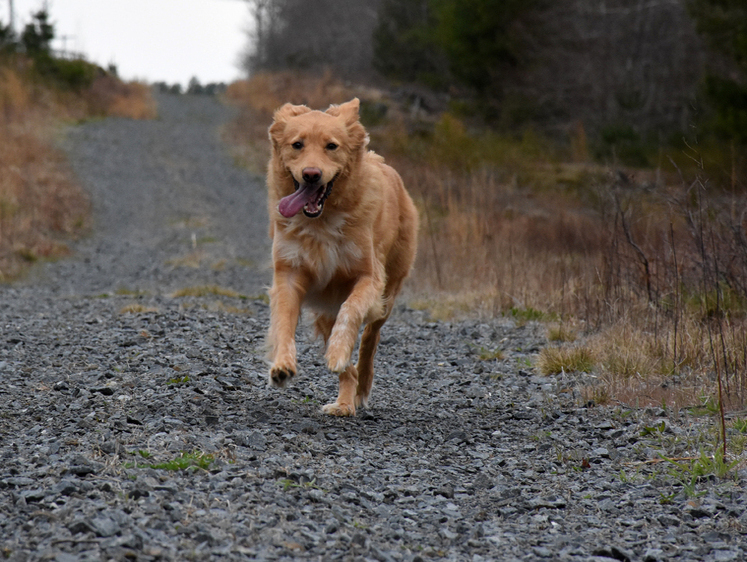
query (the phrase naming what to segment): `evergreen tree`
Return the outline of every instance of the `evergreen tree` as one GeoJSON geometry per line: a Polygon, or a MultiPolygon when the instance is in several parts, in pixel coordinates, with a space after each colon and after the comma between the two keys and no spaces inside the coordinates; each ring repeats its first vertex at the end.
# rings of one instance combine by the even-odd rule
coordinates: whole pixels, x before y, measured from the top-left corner
{"type": "Polygon", "coordinates": [[[706,94],[714,107],[716,116],[715,125],[718,133],[747,144],[747,3],[743,0],[690,0],[688,6],[696,22],[698,32],[705,38],[713,50],[725,56],[732,67],[730,72],[708,72],[705,81],[706,94]]]}
{"type": "Polygon", "coordinates": [[[15,51],[17,46],[14,31],[10,25],[5,26],[0,21],[0,54],[5,54],[10,53],[15,51]]]}
{"type": "Polygon", "coordinates": [[[444,53],[437,41],[435,31],[437,23],[430,0],[384,0],[379,11],[378,24],[373,35],[373,66],[378,72],[392,79],[409,82],[419,81],[437,87],[449,81],[446,75],[447,66],[444,53]]]}
{"type": "Polygon", "coordinates": [[[374,35],[374,67],[387,77],[408,81],[419,81],[431,86],[457,81],[489,97],[500,97],[501,82],[506,70],[519,66],[525,58],[524,29],[520,24],[523,16],[528,13],[537,0],[384,0],[379,11],[379,22],[374,35]]]}
{"type": "Polygon", "coordinates": [[[41,55],[50,55],[51,51],[51,42],[54,37],[54,27],[49,21],[49,16],[47,10],[42,10],[32,15],[32,22],[26,25],[21,35],[21,43],[30,56],[35,57],[41,55]]]}
{"type": "Polygon", "coordinates": [[[437,29],[439,41],[448,57],[453,75],[462,82],[483,92],[489,88],[493,88],[500,79],[500,74],[508,68],[516,67],[523,58],[523,48],[517,23],[533,4],[532,0],[434,0],[438,21],[437,29]]]}

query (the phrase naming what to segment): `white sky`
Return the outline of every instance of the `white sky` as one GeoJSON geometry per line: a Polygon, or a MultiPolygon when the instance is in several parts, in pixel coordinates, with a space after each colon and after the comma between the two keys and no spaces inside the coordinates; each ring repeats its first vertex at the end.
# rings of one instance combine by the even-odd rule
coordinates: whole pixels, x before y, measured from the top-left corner
{"type": "MultiPolygon", "coordinates": [[[[229,82],[243,75],[239,67],[240,55],[248,43],[246,30],[252,25],[248,2],[241,0],[45,0],[14,0],[16,31],[31,20],[31,14],[47,4],[57,38],[67,36],[66,49],[84,53],[87,60],[105,67],[110,63],[116,64],[121,78],[186,84],[194,75],[204,84],[211,82],[229,82]]],[[[0,0],[0,21],[7,23],[9,18],[9,0],[0,0]]],[[[63,48],[63,40],[57,39],[52,43],[55,49],[63,48]]]]}

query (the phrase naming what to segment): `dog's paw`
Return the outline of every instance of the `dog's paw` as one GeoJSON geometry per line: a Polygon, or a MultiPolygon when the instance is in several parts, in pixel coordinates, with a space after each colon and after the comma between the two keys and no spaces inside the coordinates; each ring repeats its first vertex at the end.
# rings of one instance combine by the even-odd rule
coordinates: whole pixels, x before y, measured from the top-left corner
{"type": "Polygon", "coordinates": [[[274,387],[279,388],[283,388],[296,374],[294,369],[290,367],[283,367],[272,365],[269,375],[269,384],[274,387]]]}
{"type": "Polygon", "coordinates": [[[364,408],[368,406],[369,399],[368,395],[357,394],[355,397],[355,406],[358,407],[362,407],[364,408]]]}
{"type": "Polygon", "coordinates": [[[342,417],[353,416],[355,415],[355,406],[348,404],[342,404],[335,402],[326,405],[322,407],[323,412],[329,415],[340,416],[342,417]]]}

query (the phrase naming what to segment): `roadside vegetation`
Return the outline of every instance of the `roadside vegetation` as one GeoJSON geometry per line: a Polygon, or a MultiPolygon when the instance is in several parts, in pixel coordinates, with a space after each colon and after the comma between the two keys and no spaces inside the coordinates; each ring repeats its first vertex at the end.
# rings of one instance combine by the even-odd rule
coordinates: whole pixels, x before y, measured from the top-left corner
{"type": "Polygon", "coordinates": [[[715,390],[716,374],[723,376],[725,404],[740,409],[745,399],[747,344],[747,240],[744,233],[744,210],[747,206],[739,177],[733,178],[735,186],[718,184],[709,177],[705,158],[694,155],[698,162],[677,164],[676,148],[660,167],[642,168],[602,163],[588,155],[575,159],[570,146],[559,146],[529,130],[518,136],[469,132],[462,120],[447,111],[429,121],[413,119],[382,91],[345,86],[328,74],[317,78],[285,72],[256,74],[251,80],[230,85],[226,96],[244,110],[227,133],[245,163],[261,174],[269,156],[266,132],[273,109],[287,101],[323,108],[356,95],[364,100],[362,113],[372,137],[371,146],[397,168],[420,206],[422,222],[417,263],[411,281],[411,303],[443,319],[468,314],[546,320],[552,345],[541,355],[539,365],[545,373],[593,369],[606,379],[610,398],[642,405],[667,403],[682,406],[715,390]],[[385,106],[386,118],[378,119],[375,114],[385,106]],[[574,342],[577,334],[584,335],[583,343],[574,342]]]}
{"type": "Polygon", "coordinates": [[[151,118],[155,115],[155,106],[148,89],[144,84],[122,82],[116,75],[115,69],[104,70],[79,58],[70,59],[57,56],[50,47],[55,31],[45,10],[35,13],[32,20],[18,37],[0,22],[0,281],[10,280],[22,274],[28,264],[44,259],[54,259],[68,254],[66,240],[85,232],[89,219],[89,206],[86,195],[75,182],[60,151],[54,145],[61,124],[108,116],[118,116],[138,119],[151,118]]]}
{"type": "MultiPolygon", "coordinates": [[[[269,152],[267,133],[273,110],[288,101],[321,109],[357,96],[362,100],[361,116],[371,135],[371,146],[399,171],[422,212],[419,253],[410,283],[410,304],[443,319],[474,314],[547,322],[549,344],[534,364],[544,374],[575,371],[593,373],[598,382],[586,390],[588,401],[681,409],[708,402],[717,404],[716,415],[744,409],[747,397],[747,144],[744,140],[747,82],[743,33],[729,25],[743,8],[737,2],[716,11],[709,0],[671,5],[655,17],[686,22],[692,47],[698,43],[696,32],[715,48],[700,58],[711,57],[705,75],[691,78],[689,93],[704,101],[697,107],[683,95],[680,108],[653,109],[636,98],[631,77],[618,84],[616,113],[606,121],[590,100],[572,98],[561,111],[543,112],[520,88],[538,78],[530,62],[540,55],[527,50],[533,31],[552,24],[560,9],[542,12],[540,3],[508,3],[493,23],[454,8],[456,3],[412,0],[404,8],[395,2],[380,2],[378,25],[371,24],[373,67],[390,82],[371,81],[329,61],[292,63],[290,43],[274,44],[270,24],[246,59],[251,78],[231,84],[225,97],[243,110],[226,134],[240,162],[263,174],[269,152]],[[487,45],[487,27],[505,30],[505,45],[487,45]],[[686,117],[685,125],[653,120],[664,115],[686,117]],[[715,38],[735,36],[733,44],[715,38]]],[[[606,15],[630,26],[639,24],[635,10],[623,5],[606,15]]],[[[572,33],[591,23],[572,11],[576,21],[553,33],[572,33]]],[[[672,90],[656,77],[651,95],[670,96],[672,90]]],[[[641,58],[670,47],[646,44],[641,58]]],[[[597,61],[616,73],[615,60],[597,61]]],[[[476,11],[486,2],[470,3],[476,11]]],[[[283,20],[283,9],[271,13],[283,20]]]]}

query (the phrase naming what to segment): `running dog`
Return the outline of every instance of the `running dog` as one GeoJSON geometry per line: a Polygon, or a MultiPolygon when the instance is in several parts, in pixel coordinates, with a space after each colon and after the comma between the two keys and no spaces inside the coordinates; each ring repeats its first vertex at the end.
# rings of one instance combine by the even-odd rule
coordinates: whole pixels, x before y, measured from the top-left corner
{"type": "Polygon", "coordinates": [[[391,313],[395,300],[412,266],[416,254],[418,213],[397,172],[385,163],[382,157],[367,149],[368,136],[359,119],[359,102],[357,98],[344,104],[331,106],[325,112],[313,110],[303,105],[286,104],[276,111],[269,132],[272,152],[268,172],[268,203],[272,244],[273,282],[270,290],[271,314],[268,342],[271,366],[268,380],[273,387],[284,387],[297,373],[295,334],[302,306],[312,310],[316,329],[323,338],[326,348],[325,357],[328,368],[339,375],[339,393],[336,401],[323,407],[324,413],[340,416],[355,416],[356,407],[367,406],[373,382],[373,365],[381,328],[391,313]],[[350,363],[360,328],[365,324],[356,365],[350,363]]]}

